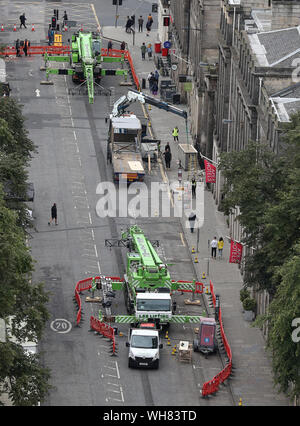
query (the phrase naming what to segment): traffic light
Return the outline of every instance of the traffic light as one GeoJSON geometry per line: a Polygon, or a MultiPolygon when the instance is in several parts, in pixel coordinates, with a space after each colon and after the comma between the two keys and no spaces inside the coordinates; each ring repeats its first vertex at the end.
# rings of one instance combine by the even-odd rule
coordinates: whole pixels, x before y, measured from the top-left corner
{"type": "Polygon", "coordinates": [[[165,16],[164,18],[163,16],[163,26],[169,26],[170,24],[170,18],[169,16],[165,16]]]}
{"type": "Polygon", "coordinates": [[[56,29],[57,21],[57,20],[56,16],[53,16],[51,20],[51,25],[52,29],[56,29]]]}
{"type": "Polygon", "coordinates": [[[157,3],[153,3],[152,6],[152,13],[157,13],[158,11],[158,4],[157,3]]]}

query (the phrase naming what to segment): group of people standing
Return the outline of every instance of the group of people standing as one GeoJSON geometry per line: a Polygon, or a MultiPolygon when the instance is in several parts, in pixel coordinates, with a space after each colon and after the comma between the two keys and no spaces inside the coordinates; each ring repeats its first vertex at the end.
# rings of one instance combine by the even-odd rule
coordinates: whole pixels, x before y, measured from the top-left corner
{"type": "Polygon", "coordinates": [[[217,250],[218,248],[218,256],[220,260],[222,257],[223,249],[224,245],[224,241],[222,237],[218,238],[220,239],[218,241],[216,236],[215,236],[210,245],[211,245],[211,257],[215,259],[216,259],[217,250]]]}
{"type": "MultiPolygon", "coordinates": [[[[125,30],[127,33],[131,33],[132,29],[132,25],[133,27],[135,24],[135,15],[130,16],[132,17],[127,16],[127,18],[125,26],[125,30]]],[[[153,18],[151,14],[149,14],[147,19],[146,26],[147,33],[146,36],[149,36],[153,22],[153,18]]],[[[143,32],[143,28],[144,20],[142,16],[140,16],[138,20],[138,32],[143,32]]]]}
{"type": "Polygon", "coordinates": [[[150,43],[146,46],[145,42],[143,42],[141,48],[142,60],[145,60],[146,54],[147,52],[149,60],[152,58],[152,54],[153,52],[151,43],[150,43]]]}
{"type": "Polygon", "coordinates": [[[20,50],[21,46],[26,57],[27,55],[28,57],[28,49],[30,46],[30,41],[26,39],[24,40],[26,41],[21,41],[18,39],[17,38],[15,46],[16,52],[16,56],[19,57],[21,56],[20,50]]]}

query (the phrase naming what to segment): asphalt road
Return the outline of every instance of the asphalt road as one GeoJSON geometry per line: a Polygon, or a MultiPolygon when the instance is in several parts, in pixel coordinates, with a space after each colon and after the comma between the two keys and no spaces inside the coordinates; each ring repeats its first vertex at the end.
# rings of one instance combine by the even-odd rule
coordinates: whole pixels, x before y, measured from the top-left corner
{"type": "MultiPolygon", "coordinates": [[[[35,229],[30,240],[32,254],[36,261],[34,281],[43,281],[50,294],[49,310],[51,317],[39,346],[44,362],[51,370],[51,383],[55,387],[43,404],[49,406],[130,406],[134,405],[149,406],[231,405],[231,397],[227,386],[220,390],[217,399],[212,400],[201,399],[200,390],[204,382],[223,369],[218,354],[206,359],[199,354],[194,354],[192,364],[180,363],[171,353],[172,347],[181,340],[193,340],[194,332],[192,326],[170,326],[171,347],[165,340],[159,371],[129,370],[125,337],[117,337],[118,357],[111,357],[109,342],[89,331],[89,315],[97,316],[99,305],[86,303],[82,295],[85,322],[79,327],[75,327],[76,311],[73,301],[75,284],[81,279],[99,274],[123,276],[124,270],[124,253],[120,249],[111,251],[104,247],[104,239],[120,237],[121,230],[133,223],[140,225],[151,238],[160,240],[159,254],[166,263],[173,263],[170,269],[173,279],[192,280],[195,276],[190,256],[183,237],[180,221],[175,218],[152,217],[136,220],[132,217],[100,218],[95,211],[99,196],[96,192],[97,185],[104,181],[111,181],[112,173],[111,166],[106,164],[106,149],[107,127],[105,120],[111,110],[112,102],[128,89],[119,86],[120,78],[106,77],[101,81],[104,87],[115,87],[115,99],[104,96],[97,96],[93,105],[89,105],[87,98],[81,95],[70,96],[68,88],[73,87],[70,77],[62,76],[50,76],[55,85],[41,86],[39,82],[45,78],[44,73],[39,70],[41,57],[13,58],[7,61],[7,70],[13,94],[23,106],[29,135],[38,147],[38,153],[34,156],[28,178],[35,184],[35,229]],[[50,207],[54,201],[58,207],[58,226],[48,226],[50,207]]],[[[88,3],[65,2],[59,2],[59,10],[67,10],[70,17],[79,12],[84,19],[84,25],[96,26],[94,12],[88,3]]],[[[32,15],[39,10],[39,38],[43,39],[42,29],[43,21],[45,32],[54,2],[20,2],[29,4],[32,15]]],[[[108,5],[110,1],[95,2],[95,10],[101,23],[111,26],[112,18],[108,5]]],[[[178,313],[203,313],[204,306],[184,306],[184,296],[177,295],[178,313]]],[[[119,294],[113,306],[115,312],[126,312],[122,294],[119,294]]],[[[155,167],[146,178],[147,183],[161,180],[159,168],[155,167]]],[[[140,4],[140,10],[149,10],[150,2],[133,2],[128,1],[128,9],[140,4]]],[[[5,34],[5,41],[14,42],[15,33],[5,34]]],[[[132,109],[142,118],[142,108],[135,104],[132,109]]],[[[124,325],[118,328],[126,334],[129,328],[124,325]]],[[[7,15],[11,16],[12,12],[9,8],[7,15]]]]}

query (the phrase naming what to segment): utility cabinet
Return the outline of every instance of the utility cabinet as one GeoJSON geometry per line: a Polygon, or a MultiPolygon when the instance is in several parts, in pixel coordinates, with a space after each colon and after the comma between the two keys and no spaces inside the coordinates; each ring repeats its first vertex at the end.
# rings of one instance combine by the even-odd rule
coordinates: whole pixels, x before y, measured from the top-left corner
{"type": "Polygon", "coordinates": [[[197,151],[192,144],[179,144],[178,157],[184,170],[187,171],[195,170],[196,169],[197,159],[197,151]]]}

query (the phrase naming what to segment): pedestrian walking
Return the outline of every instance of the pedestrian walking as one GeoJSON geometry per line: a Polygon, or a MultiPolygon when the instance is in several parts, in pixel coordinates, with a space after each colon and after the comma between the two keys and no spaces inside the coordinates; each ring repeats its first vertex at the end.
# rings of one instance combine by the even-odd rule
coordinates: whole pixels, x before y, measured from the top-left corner
{"type": "Polygon", "coordinates": [[[132,22],[132,21],[128,15],[127,17],[127,21],[125,27],[125,31],[128,33],[132,32],[131,31],[131,27],[133,23],[132,22]]]}
{"type": "Polygon", "coordinates": [[[25,29],[27,28],[25,24],[25,23],[27,19],[25,16],[25,14],[24,12],[21,16],[20,14],[19,20],[20,18],[20,29],[23,25],[25,29]]]}
{"type": "Polygon", "coordinates": [[[64,29],[65,25],[67,25],[68,18],[67,13],[68,12],[64,11],[63,20],[63,27],[64,29]]]}
{"type": "Polygon", "coordinates": [[[57,222],[57,208],[56,203],[54,203],[51,208],[51,217],[49,223],[48,221],[48,225],[52,224],[53,219],[55,221],[55,225],[59,224],[57,222]]]}
{"type": "Polygon", "coordinates": [[[149,14],[147,21],[149,23],[150,29],[150,31],[153,23],[153,19],[151,14],[149,14]]]}
{"type": "Polygon", "coordinates": [[[149,36],[149,32],[150,33],[153,22],[153,18],[152,18],[151,14],[149,14],[146,25],[147,33],[146,35],[149,36]]]}
{"type": "Polygon", "coordinates": [[[135,26],[135,15],[133,15],[131,16],[132,26],[135,26]]]}
{"type": "Polygon", "coordinates": [[[171,149],[169,143],[168,141],[165,147],[165,153],[167,151],[171,152],[171,149]]]}
{"type": "Polygon", "coordinates": [[[107,48],[108,49],[108,53],[112,53],[110,51],[112,50],[113,46],[112,42],[113,41],[109,40],[107,48]]]}
{"type": "Polygon", "coordinates": [[[224,241],[222,237],[220,237],[217,245],[218,249],[218,256],[221,260],[222,256],[224,244],[224,241]]]}
{"type": "Polygon", "coordinates": [[[28,51],[29,46],[30,48],[30,41],[29,41],[26,39],[25,39],[23,47],[23,51],[26,57],[27,57],[28,51]]]}
{"type": "Polygon", "coordinates": [[[120,50],[124,51],[126,49],[126,45],[125,41],[123,41],[120,46],[120,50]]]}
{"type": "Polygon", "coordinates": [[[157,69],[156,69],[154,73],[154,75],[158,86],[159,80],[159,73],[157,69]]]}
{"type": "Polygon", "coordinates": [[[152,87],[152,93],[155,97],[157,95],[158,91],[158,87],[157,82],[154,76],[152,87]]]}
{"type": "Polygon", "coordinates": [[[17,38],[15,46],[16,52],[16,57],[20,57],[21,56],[20,53],[20,40],[18,39],[17,38]]]}
{"type": "Polygon", "coordinates": [[[171,162],[172,156],[171,151],[169,150],[165,151],[164,153],[166,168],[170,169],[171,162]]]}
{"type": "Polygon", "coordinates": [[[142,60],[145,60],[145,56],[146,54],[147,48],[144,42],[143,41],[141,48],[142,60]]]}
{"type": "Polygon", "coordinates": [[[54,31],[51,26],[51,24],[49,24],[48,35],[48,45],[51,46],[53,44],[54,40],[54,31]]]}
{"type": "Polygon", "coordinates": [[[152,87],[155,80],[154,73],[152,72],[148,75],[149,89],[151,92],[152,94],[152,87]]]}
{"type": "Polygon", "coordinates": [[[212,239],[210,246],[211,244],[211,257],[216,259],[216,254],[218,243],[217,238],[216,240],[216,235],[213,240],[212,239]]]}
{"type": "Polygon", "coordinates": [[[196,195],[196,188],[197,184],[195,178],[196,177],[193,177],[191,182],[192,190],[192,197],[195,197],[196,195]]]}
{"type": "Polygon", "coordinates": [[[144,20],[142,16],[140,16],[138,20],[138,30],[139,32],[143,32],[143,26],[144,20]]]}
{"type": "Polygon", "coordinates": [[[147,52],[149,60],[151,60],[152,56],[152,52],[153,52],[151,43],[149,43],[147,47],[147,52]]]}
{"type": "Polygon", "coordinates": [[[174,139],[174,143],[176,140],[178,143],[178,138],[179,130],[177,126],[173,129],[172,135],[174,139]]]}
{"type": "Polygon", "coordinates": [[[195,232],[194,231],[194,228],[196,219],[196,215],[195,212],[192,211],[189,216],[189,217],[188,221],[189,219],[191,233],[195,232]]]}

